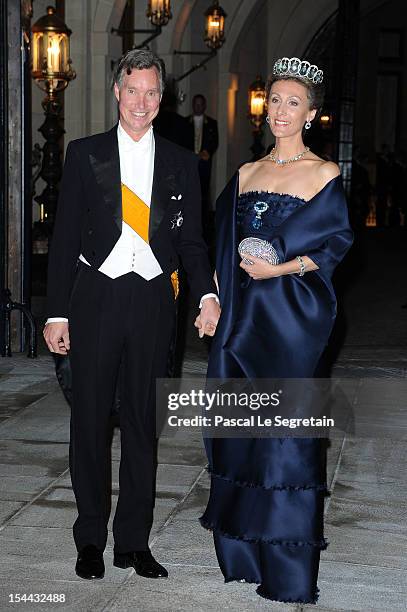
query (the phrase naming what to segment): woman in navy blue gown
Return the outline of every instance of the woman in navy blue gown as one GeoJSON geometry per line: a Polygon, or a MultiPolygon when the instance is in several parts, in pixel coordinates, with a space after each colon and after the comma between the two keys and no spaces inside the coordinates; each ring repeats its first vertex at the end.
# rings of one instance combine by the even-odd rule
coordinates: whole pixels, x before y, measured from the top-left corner
{"type": "MultiPolygon", "coordinates": [[[[217,252],[216,269],[219,286],[222,314],[212,346],[208,369],[208,378],[312,378],[330,335],[336,314],[336,301],[331,281],[332,273],[351,245],[352,237],[338,165],[315,156],[303,143],[303,128],[308,129],[323,101],[322,70],[296,58],[277,60],[267,88],[268,113],[267,121],[275,138],[275,147],[266,158],[242,167],[229,183],[217,202],[217,252]],[[275,265],[246,253],[243,260],[238,253],[239,242],[248,236],[267,240],[276,250],[280,262],[275,265]]],[[[323,531],[323,511],[326,492],[325,450],[319,438],[291,438],[206,439],[211,479],[210,499],[200,523],[213,532],[217,557],[226,582],[235,580],[258,583],[258,595],[277,601],[315,603],[318,596],[317,581],[320,553],[326,546],[323,531]]]]}

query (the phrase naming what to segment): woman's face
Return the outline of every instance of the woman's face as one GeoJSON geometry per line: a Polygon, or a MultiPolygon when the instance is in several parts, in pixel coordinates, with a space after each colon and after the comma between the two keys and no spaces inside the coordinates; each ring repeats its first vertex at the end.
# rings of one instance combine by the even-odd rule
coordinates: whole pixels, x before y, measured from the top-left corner
{"type": "Polygon", "coordinates": [[[278,138],[289,137],[301,132],[305,123],[315,117],[316,110],[310,110],[309,101],[307,94],[308,91],[305,85],[291,80],[281,80],[276,82],[272,85],[268,102],[268,113],[270,120],[270,127],[274,136],[278,138]]]}

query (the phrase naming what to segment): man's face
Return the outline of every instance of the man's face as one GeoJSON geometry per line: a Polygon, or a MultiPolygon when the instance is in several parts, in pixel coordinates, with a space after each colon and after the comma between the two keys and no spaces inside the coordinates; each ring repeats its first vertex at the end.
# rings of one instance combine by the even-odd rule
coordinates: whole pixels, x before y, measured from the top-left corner
{"type": "Polygon", "coordinates": [[[153,67],[148,69],[133,69],[130,75],[125,73],[120,90],[116,83],[114,87],[114,92],[119,104],[120,121],[123,128],[134,140],[138,141],[149,129],[153,120],[159,113],[160,97],[159,79],[157,69],[153,67]]]}
{"type": "Polygon", "coordinates": [[[193,111],[194,115],[203,115],[206,109],[206,102],[204,98],[200,96],[199,96],[193,99],[193,111]]]}

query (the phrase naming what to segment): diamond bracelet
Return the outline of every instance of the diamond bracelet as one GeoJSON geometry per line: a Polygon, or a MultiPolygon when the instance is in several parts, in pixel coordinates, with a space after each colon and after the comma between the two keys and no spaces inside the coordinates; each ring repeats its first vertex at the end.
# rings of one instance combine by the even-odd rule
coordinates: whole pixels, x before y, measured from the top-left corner
{"type": "Polygon", "coordinates": [[[300,277],[304,276],[306,265],[303,260],[301,256],[296,256],[296,260],[298,261],[300,268],[298,274],[300,277]]]}

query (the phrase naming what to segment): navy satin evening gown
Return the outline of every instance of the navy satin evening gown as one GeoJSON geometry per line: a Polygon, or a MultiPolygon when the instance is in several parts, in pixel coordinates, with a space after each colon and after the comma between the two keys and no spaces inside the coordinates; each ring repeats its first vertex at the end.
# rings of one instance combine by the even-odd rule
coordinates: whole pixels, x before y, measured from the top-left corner
{"type": "MultiPolygon", "coordinates": [[[[347,209],[340,177],[329,182],[322,191],[308,202],[298,197],[261,191],[238,194],[238,174],[236,174],[217,201],[217,271],[222,309],[222,314],[212,346],[208,368],[208,378],[312,378],[328,340],[336,314],[336,301],[331,282],[332,271],[351,245],[352,235],[348,222],[347,209]],[[271,241],[282,261],[287,261],[299,254],[310,256],[320,269],[300,277],[296,274],[259,281],[252,280],[239,266],[240,258],[236,249],[241,240],[250,235],[271,241]]],[[[315,603],[318,596],[317,581],[320,551],[327,546],[323,533],[323,513],[326,488],[325,442],[319,439],[292,438],[205,439],[211,477],[210,499],[200,523],[213,532],[216,554],[226,582],[237,580],[256,583],[258,595],[278,601],[315,603]]]]}

